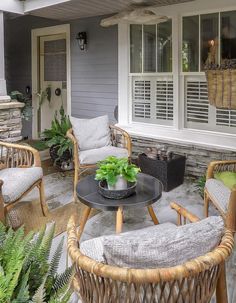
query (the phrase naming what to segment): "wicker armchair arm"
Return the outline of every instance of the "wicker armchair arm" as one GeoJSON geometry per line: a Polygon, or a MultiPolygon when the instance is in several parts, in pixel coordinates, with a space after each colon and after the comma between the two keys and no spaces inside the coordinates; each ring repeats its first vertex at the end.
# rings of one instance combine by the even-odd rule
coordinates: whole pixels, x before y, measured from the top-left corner
{"type": "Polygon", "coordinates": [[[206,177],[207,179],[212,178],[214,178],[214,173],[224,171],[236,171],[236,160],[230,160],[226,161],[214,161],[209,164],[207,171],[206,177]]]}
{"type": "Polygon", "coordinates": [[[30,146],[4,142],[0,142],[0,169],[3,167],[7,168],[8,167],[29,167],[33,166],[37,167],[41,167],[41,161],[40,156],[38,151],[30,146]]]}
{"type": "Polygon", "coordinates": [[[77,139],[75,137],[73,133],[73,129],[72,128],[68,130],[66,135],[71,141],[73,145],[73,159],[75,167],[75,169],[78,169],[79,165],[79,152],[77,139]]]}
{"type": "Polygon", "coordinates": [[[131,157],[132,147],[132,143],[130,135],[124,130],[116,126],[112,125],[110,125],[110,127],[112,135],[112,144],[115,141],[117,141],[117,137],[116,134],[122,136],[125,146],[128,152],[128,157],[131,157]]]}
{"type": "Polygon", "coordinates": [[[177,225],[181,225],[186,224],[187,220],[192,223],[199,221],[200,219],[196,216],[190,212],[186,209],[175,202],[172,202],[170,205],[170,207],[176,211],[178,216],[177,221],[177,225]]]}

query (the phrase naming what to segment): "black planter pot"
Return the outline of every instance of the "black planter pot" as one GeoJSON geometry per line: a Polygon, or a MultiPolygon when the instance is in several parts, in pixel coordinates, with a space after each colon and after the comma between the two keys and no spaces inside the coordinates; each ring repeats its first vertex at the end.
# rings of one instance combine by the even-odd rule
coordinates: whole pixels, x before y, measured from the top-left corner
{"type": "Polygon", "coordinates": [[[53,161],[54,162],[58,165],[59,165],[60,167],[63,162],[67,162],[71,160],[72,158],[72,153],[68,150],[64,151],[64,152],[60,158],[59,159],[58,153],[58,149],[59,151],[60,146],[56,145],[52,145],[54,146],[50,147],[49,152],[50,156],[53,161]]]}

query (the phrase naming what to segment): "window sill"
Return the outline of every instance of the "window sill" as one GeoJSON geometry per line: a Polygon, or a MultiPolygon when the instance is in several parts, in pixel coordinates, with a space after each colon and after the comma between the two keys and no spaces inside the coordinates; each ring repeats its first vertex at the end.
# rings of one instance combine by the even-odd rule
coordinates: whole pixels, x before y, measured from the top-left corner
{"type": "Polygon", "coordinates": [[[153,139],[158,139],[167,143],[172,143],[190,145],[194,145],[211,149],[222,150],[236,151],[236,134],[230,134],[208,131],[199,130],[191,129],[182,129],[178,130],[171,127],[151,124],[139,123],[134,122],[127,125],[118,124],[116,125],[127,131],[131,135],[139,137],[143,137],[153,139]]]}

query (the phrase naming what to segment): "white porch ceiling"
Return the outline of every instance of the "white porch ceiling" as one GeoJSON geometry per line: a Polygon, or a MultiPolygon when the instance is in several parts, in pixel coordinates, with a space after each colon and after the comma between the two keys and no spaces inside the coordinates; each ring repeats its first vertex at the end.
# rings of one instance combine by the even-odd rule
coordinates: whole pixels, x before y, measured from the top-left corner
{"type": "Polygon", "coordinates": [[[163,6],[181,3],[185,2],[196,1],[194,0],[71,0],[71,1],[64,3],[51,6],[35,10],[30,12],[30,16],[31,15],[63,21],[67,21],[82,18],[103,15],[116,13],[131,8],[140,7],[140,5],[146,5],[150,6],[152,5],[159,6],[163,6]]]}

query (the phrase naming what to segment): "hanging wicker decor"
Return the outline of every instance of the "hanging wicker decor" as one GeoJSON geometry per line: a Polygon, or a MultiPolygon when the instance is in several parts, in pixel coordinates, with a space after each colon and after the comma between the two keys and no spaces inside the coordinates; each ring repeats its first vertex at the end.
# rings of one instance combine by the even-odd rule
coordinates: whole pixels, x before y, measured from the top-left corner
{"type": "Polygon", "coordinates": [[[208,89],[208,96],[210,104],[218,108],[232,109],[236,109],[236,69],[235,62],[226,62],[220,66],[212,65],[207,67],[205,72],[207,81],[208,89]]]}

